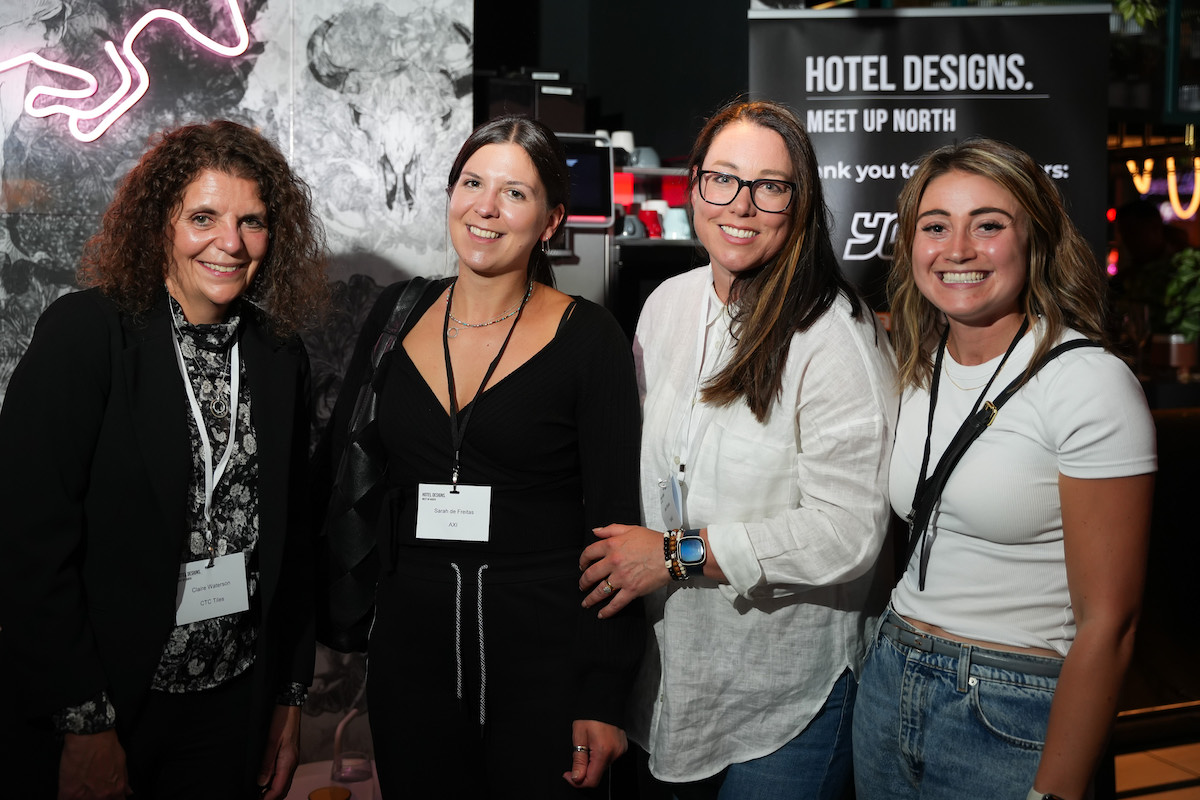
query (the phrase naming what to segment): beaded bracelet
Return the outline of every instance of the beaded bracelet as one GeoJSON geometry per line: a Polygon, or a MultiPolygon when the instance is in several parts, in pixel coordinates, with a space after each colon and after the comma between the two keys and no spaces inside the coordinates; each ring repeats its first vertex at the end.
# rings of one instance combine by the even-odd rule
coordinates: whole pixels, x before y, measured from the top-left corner
{"type": "Polygon", "coordinates": [[[680,561],[678,557],[678,538],[681,532],[680,528],[664,532],[664,554],[666,567],[673,580],[684,581],[690,579],[686,568],[680,561]]]}

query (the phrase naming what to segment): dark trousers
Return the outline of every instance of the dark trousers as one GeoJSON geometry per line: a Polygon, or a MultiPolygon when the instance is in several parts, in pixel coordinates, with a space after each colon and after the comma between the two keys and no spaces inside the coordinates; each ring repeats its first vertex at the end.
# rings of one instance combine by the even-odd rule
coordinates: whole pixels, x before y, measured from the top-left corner
{"type": "MultiPolygon", "coordinates": [[[[255,798],[259,796],[253,780],[259,764],[249,764],[248,752],[258,752],[262,744],[246,741],[251,715],[251,677],[244,674],[215,690],[177,695],[152,691],[144,711],[130,729],[119,727],[119,738],[125,751],[130,783],[138,800],[199,800],[255,798]]],[[[49,800],[56,796],[61,743],[48,718],[30,722],[16,718],[6,711],[0,714],[0,774],[5,775],[5,796],[49,800]]]]}
{"type": "Polygon", "coordinates": [[[254,779],[259,765],[250,763],[250,751],[258,752],[262,743],[247,742],[247,730],[252,727],[252,677],[246,673],[215,689],[179,694],[152,691],[144,709],[133,729],[123,736],[131,789],[138,800],[211,800],[215,798],[258,797],[254,779]]]}

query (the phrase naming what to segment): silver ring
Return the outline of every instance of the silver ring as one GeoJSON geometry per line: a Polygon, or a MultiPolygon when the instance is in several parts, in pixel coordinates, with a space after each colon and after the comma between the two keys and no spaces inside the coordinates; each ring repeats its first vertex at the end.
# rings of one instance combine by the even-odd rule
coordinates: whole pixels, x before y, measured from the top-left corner
{"type": "Polygon", "coordinates": [[[606,577],[604,585],[601,589],[602,594],[608,595],[613,591],[615,587],[611,583],[606,577]]]}
{"type": "Polygon", "coordinates": [[[578,752],[590,752],[590,748],[586,746],[580,745],[573,746],[573,751],[578,752]]]}

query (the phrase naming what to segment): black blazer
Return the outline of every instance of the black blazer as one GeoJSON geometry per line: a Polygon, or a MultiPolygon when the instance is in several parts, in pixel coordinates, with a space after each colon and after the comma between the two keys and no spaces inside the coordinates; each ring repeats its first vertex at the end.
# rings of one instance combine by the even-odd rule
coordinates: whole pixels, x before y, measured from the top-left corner
{"type": "MultiPolygon", "coordinates": [[[[173,334],[165,291],[145,318],[131,319],[95,289],[60,297],[41,317],[27,352],[12,375],[0,414],[0,673],[19,700],[0,705],[0,725],[11,714],[33,719],[84,701],[106,689],[117,711],[118,733],[135,722],[174,619],[177,576],[185,537],[185,503],[191,463],[187,424],[188,404],[171,341],[173,334]]],[[[289,681],[311,683],[314,655],[311,590],[311,542],[304,495],[309,434],[309,374],[307,354],[297,337],[282,342],[267,331],[260,311],[245,303],[240,339],[259,450],[259,638],[254,671],[258,726],[267,723],[277,688],[289,681]]],[[[261,748],[266,729],[246,733],[261,748]]]]}

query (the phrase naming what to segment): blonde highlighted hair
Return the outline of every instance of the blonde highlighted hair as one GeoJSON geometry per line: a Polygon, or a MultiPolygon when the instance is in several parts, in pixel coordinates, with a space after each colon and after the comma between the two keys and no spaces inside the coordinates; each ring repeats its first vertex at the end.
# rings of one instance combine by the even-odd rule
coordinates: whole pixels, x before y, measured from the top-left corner
{"type": "Polygon", "coordinates": [[[1088,338],[1108,346],[1104,323],[1106,284],[1098,261],[1070,218],[1058,188],[1029,155],[1011,144],[984,137],[974,137],[927,153],[899,195],[897,229],[893,262],[888,281],[888,296],[892,317],[892,340],[897,355],[901,387],[928,387],[932,373],[931,343],[939,337],[946,323],[942,312],[921,294],[914,280],[911,256],[921,199],[931,181],[950,172],[961,172],[985,177],[1009,192],[1028,216],[1028,276],[1019,301],[1032,324],[1039,316],[1045,329],[1030,362],[1032,367],[1058,340],[1065,328],[1073,328],[1088,338]]]}

